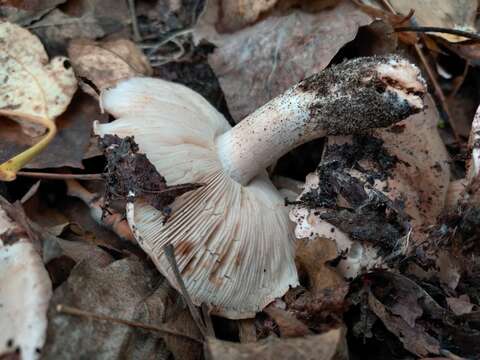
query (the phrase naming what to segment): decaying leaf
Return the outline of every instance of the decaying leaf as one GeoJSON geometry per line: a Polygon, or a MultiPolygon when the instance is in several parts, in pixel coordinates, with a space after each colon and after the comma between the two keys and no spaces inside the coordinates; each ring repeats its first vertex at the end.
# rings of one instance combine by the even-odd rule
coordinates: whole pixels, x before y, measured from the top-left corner
{"type": "Polygon", "coordinates": [[[130,259],[116,261],[105,267],[100,268],[87,259],[76,265],[67,281],[55,290],[48,313],[49,321],[47,342],[43,354],[44,359],[70,358],[73,354],[78,358],[150,358],[167,359],[170,353],[163,342],[156,333],[145,333],[141,330],[107,322],[97,321],[61,314],[56,311],[56,305],[63,304],[98,314],[155,325],[164,323],[169,296],[168,287],[156,270],[150,269],[138,261],[130,259]]]}
{"type": "MultiPolygon", "coordinates": [[[[390,0],[391,4],[397,12],[406,15],[413,9],[415,20],[418,26],[433,27],[438,27],[452,29],[463,30],[469,32],[476,33],[475,21],[478,4],[478,0],[424,0],[422,1],[390,0]]],[[[441,33],[433,33],[433,35],[441,37],[450,42],[457,42],[467,40],[463,37],[456,35],[441,33]]]]}
{"type": "Polygon", "coordinates": [[[24,230],[8,216],[0,205],[0,358],[9,354],[20,354],[23,360],[38,359],[46,337],[47,321],[46,314],[52,290],[52,285],[48,274],[43,265],[42,259],[24,230]]]}
{"type": "Polygon", "coordinates": [[[348,352],[346,347],[345,332],[341,329],[333,329],[323,334],[317,335],[311,335],[298,338],[280,339],[273,337],[254,343],[240,344],[209,338],[205,346],[205,359],[212,360],[229,359],[233,360],[250,359],[266,360],[271,359],[325,360],[344,360],[348,359],[348,352]]]}
{"type": "Polygon", "coordinates": [[[65,0],[27,0],[21,1],[4,1],[0,2],[0,17],[8,21],[21,26],[27,26],[36,21],[49,12],[57,6],[65,2],[65,0]]]}
{"type": "Polygon", "coordinates": [[[270,16],[254,25],[231,34],[218,34],[212,29],[214,21],[211,20],[213,10],[208,8],[204,16],[209,19],[201,22],[197,31],[197,36],[205,38],[219,46],[209,58],[209,62],[216,74],[224,91],[229,109],[233,117],[237,122],[298,81],[321,70],[326,67],[341,47],[354,38],[359,27],[371,23],[371,18],[348,1],[343,1],[334,8],[311,14],[296,9],[283,16],[270,16]]]}
{"type": "Polygon", "coordinates": [[[274,7],[278,0],[221,0],[221,17],[218,25],[222,31],[234,31],[254,22],[257,20],[261,13],[265,12],[274,7]]]}
{"type": "Polygon", "coordinates": [[[310,291],[314,294],[321,294],[325,289],[332,288],[336,288],[343,285],[344,281],[334,269],[327,265],[327,262],[334,260],[338,256],[336,244],[328,238],[318,237],[312,240],[300,240],[296,252],[296,262],[299,269],[300,273],[304,272],[307,277],[310,291]]]}
{"type": "Polygon", "coordinates": [[[115,32],[118,35],[129,36],[130,27],[129,22],[130,18],[130,14],[127,1],[109,0],[94,1],[90,0],[78,0],[74,1],[68,1],[60,8],[55,8],[38,21],[28,27],[42,39],[49,53],[54,54],[65,54],[68,42],[76,38],[82,38],[95,39],[103,37],[115,32]]]}
{"type": "MultiPolygon", "coordinates": [[[[91,138],[95,140],[92,135],[92,125],[94,120],[105,121],[109,116],[100,112],[100,108],[96,100],[85,94],[78,92],[73,98],[71,103],[67,110],[56,119],[57,134],[50,144],[46,147],[47,148],[24,167],[32,169],[57,168],[62,167],[83,168],[82,160],[89,155],[99,155],[101,152],[96,145],[97,152],[89,151],[91,138]]],[[[2,138],[0,145],[0,163],[7,160],[16,154],[26,149],[34,144],[38,141],[37,137],[33,138],[23,133],[17,124],[7,119],[0,119],[0,131],[2,138]]]]}
{"type": "Polygon", "coordinates": [[[46,129],[32,128],[32,123],[40,124],[47,119],[54,119],[65,111],[77,87],[75,76],[68,60],[63,57],[57,57],[48,62],[48,56],[39,39],[26,30],[16,25],[4,21],[0,26],[0,61],[2,65],[0,69],[0,114],[8,116],[20,121],[24,130],[30,135],[41,135],[46,129]]]}
{"type": "Polygon", "coordinates": [[[60,57],[54,58],[49,64],[47,55],[40,40],[26,30],[16,25],[6,22],[0,22],[0,62],[4,64],[0,68],[0,115],[5,115],[19,122],[25,132],[31,135],[40,135],[48,128],[48,133],[36,144],[15,157],[0,165],[0,178],[5,181],[15,180],[16,172],[20,169],[47,146],[56,134],[55,118],[64,112],[77,88],[77,82],[70,64],[66,58],[60,57]]]}
{"type": "Polygon", "coordinates": [[[121,39],[102,42],[96,42],[86,39],[76,39],[71,42],[68,48],[68,52],[72,62],[73,67],[77,76],[88,81],[84,81],[80,84],[83,90],[93,96],[98,96],[98,93],[117,84],[121,80],[140,75],[152,75],[152,70],[146,57],[134,43],[126,39],[121,39]]]}

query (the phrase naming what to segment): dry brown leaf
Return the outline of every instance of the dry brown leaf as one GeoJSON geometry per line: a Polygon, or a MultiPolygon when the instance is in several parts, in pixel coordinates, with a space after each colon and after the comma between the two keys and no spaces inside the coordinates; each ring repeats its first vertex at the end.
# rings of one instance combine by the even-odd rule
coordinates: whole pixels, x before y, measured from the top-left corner
{"type": "Polygon", "coordinates": [[[424,327],[418,324],[414,327],[412,327],[402,318],[390,314],[386,307],[370,292],[368,300],[370,309],[379,317],[389,331],[399,337],[399,339],[407,350],[419,356],[425,356],[429,354],[439,354],[440,350],[440,344],[438,340],[428,334],[424,327]]]}
{"type": "Polygon", "coordinates": [[[237,122],[298,81],[325,68],[343,45],[354,39],[359,27],[371,23],[371,18],[348,1],[344,1],[334,8],[313,14],[295,10],[284,16],[271,16],[252,26],[231,34],[217,34],[214,28],[215,20],[214,4],[209,7],[196,30],[196,36],[205,38],[219,46],[209,58],[209,62],[218,77],[232,115],[237,122]]]}
{"type": "Polygon", "coordinates": [[[207,360],[220,360],[227,359],[231,360],[254,359],[259,360],[282,359],[311,360],[344,360],[348,359],[348,351],[346,346],[345,335],[343,329],[333,329],[323,334],[317,335],[313,335],[297,338],[282,339],[271,337],[258,342],[241,344],[209,338],[205,346],[205,356],[207,360]]]}
{"type": "Polygon", "coordinates": [[[127,1],[109,0],[94,1],[90,0],[77,0],[66,2],[61,9],[55,8],[37,22],[29,26],[29,29],[36,33],[42,40],[47,49],[50,54],[64,54],[69,41],[76,38],[82,38],[95,39],[103,37],[113,33],[117,36],[129,36],[131,28],[130,21],[130,14],[127,1]]]}
{"type": "Polygon", "coordinates": [[[472,304],[468,295],[465,294],[458,297],[459,298],[453,297],[447,297],[446,300],[449,307],[455,315],[462,315],[466,314],[471,313],[476,306],[475,304],[472,304]]]}
{"type": "Polygon", "coordinates": [[[296,253],[296,262],[300,272],[304,271],[308,277],[310,290],[314,294],[321,294],[325,289],[338,287],[344,285],[345,282],[341,276],[333,269],[325,263],[334,259],[338,256],[335,243],[330,239],[322,237],[318,237],[313,240],[299,240],[299,242],[296,253]]]}
{"type": "Polygon", "coordinates": [[[39,19],[57,6],[65,2],[67,0],[22,0],[14,1],[4,0],[0,2],[0,18],[19,25],[22,26],[26,26],[39,19]]]}
{"type": "MultiPolygon", "coordinates": [[[[417,26],[434,27],[439,27],[466,31],[476,33],[475,23],[478,0],[424,0],[420,1],[412,0],[390,0],[390,3],[397,12],[406,15],[413,9],[414,11],[414,18],[417,26]]],[[[456,35],[441,33],[432,33],[433,35],[441,37],[450,42],[457,42],[467,40],[463,37],[456,35]]]]}
{"type": "Polygon", "coordinates": [[[279,0],[221,0],[221,15],[219,25],[220,30],[227,32],[238,30],[245,26],[253,23],[257,20],[261,13],[265,12],[273,8],[279,0]]]}
{"type": "MultiPolygon", "coordinates": [[[[98,102],[89,96],[80,92],[74,96],[70,105],[66,111],[56,119],[56,123],[58,131],[56,136],[43,152],[26,165],[25,168],[33,169],[56,168],[67,166],[74,168],[83,168],[82,160],[88,156],[87,151],[96,156],[102,154],[97,145],[95,153],[90,147],[90,142],[92,138],[92,125],[94,120],[106,121],[109,117],[105,114],[101,114],[98,102]]],[[[0,163],[31,146],[38,141],[38,138],[32,138],[22,132],[19,126],[13,122],[6,119],[0,118],[0,163]]]]}
{"type": "Polygon", "coordinates": [[[96,42],[86,39],[76,39],[71,42],[68,48],[68,53],[77,76],[88,81],[80,84],[83,90],[89,94],[96,97],[99,92],[115,85],[120,81],[134,76],[143,75],[152,75],[152,70],[146,57],[142,52],[132,41],[125,39],[121,39],[102,42],[96,42]],[[96,88],[95,89],[89,84],[93,84],[96,88]]]}
{"type": "Polygon", "coordinates": [[[275,321],[277,325],[281,335],[283,338],[307,336],[312,334],[308,326],[303,323],[299,320],[295,318],[293,314],[279,308],[273,304],[262,310],[266,313],[275,321]]]}
{"type": "Polygon", "coordinates": [[[47,54],[39,39],[26,30],[14,24],[3,22],[0,26],[0,61],[2,65],[0,69],[0,114],[19,120],[25,132],[32,136],[44,133],[44,128],[32,127],[32,123],[42,123],[47,119],[53,120],[66,110],[77,87],[77,83],[73,70],[65,57],[55,57],[49,63],[47,54]]]}
{"type": "Polygon", "coordinates": [[[171,356],[164,342],[159,338],[159,334],[148,333],[125,326],[103,321],[93,321],[84,318],[61,314],[56,311],[56,305],[61,304],[72,306],[98,314],[160,326],[164,321],[169,292],[157,271],[148,268],[138,261],[127,259],[116,261],[105,267],[101,268],[87,259],[76,265],[67,281],[55,290],[49,309],[49,323],[47,341],[42,355],[42,359],[56,359],[77,358],[146,358],[165,359],[171,356]]]}

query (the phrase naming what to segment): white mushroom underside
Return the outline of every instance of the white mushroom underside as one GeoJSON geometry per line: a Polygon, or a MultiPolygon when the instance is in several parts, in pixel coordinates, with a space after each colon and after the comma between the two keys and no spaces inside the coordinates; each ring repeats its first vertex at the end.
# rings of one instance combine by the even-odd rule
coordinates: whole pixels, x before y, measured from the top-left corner
{"type": "Polygon", "coordinates": [[[168,185],[192,182],[207,184],[176,199],[172,206],[172,215],[164,226],[162,213],[140,200],[136,200],[133,211],[134,232],[140,245],[152,258],[158,268],[178,290],[175,278],[162,250],[164,244],[173,244],[178,265],[189,293],[196,304],[206,303],[212,307],[213,313],[231,318],[244,318],[251,317],[276,298],[283,295],[290,287],[298,284],[294,258],[293,234],[283,199],[265,174],[257,177],[247,186],[240,185],[225,174],[217,155],[215,140],[221,134],[229,130],[231,125],[201,96],[185,87],[157,79],[133,78],[102,94],[102,104],[105,110],[119,119],[109,124],[97,125],[95,130],[98,135],[115,134],[121,137],[133,136],[140,149],[167,180],[168,185]]]}

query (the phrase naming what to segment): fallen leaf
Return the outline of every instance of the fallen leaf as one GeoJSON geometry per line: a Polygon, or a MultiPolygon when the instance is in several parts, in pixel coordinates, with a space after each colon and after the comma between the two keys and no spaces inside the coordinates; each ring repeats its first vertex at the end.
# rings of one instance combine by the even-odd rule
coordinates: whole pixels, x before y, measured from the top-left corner
{"type": "Polygon", "coordinates": [[[130,19],[130,14],[127,1],[107,0],[98,1],[86,0],[77,0],[75,1],[69,1],[60,9],[56,8],[51,11],[39,21],[29,26],[29,29],[36,33],[43,41],[49,53],[54,54],[65,54],[68,43],[73,39],[80,38],[97,39],[108,35],[114,33],[118,36],[129,36],[131,27],[129,23],[130,19]]]}
{"type": "Polygon", "coordinates": [[[334,8],[311,14],[296,9],[283,16],[270,16],[254,25],[231,34],[219,34],[214,31],[211,18],[215,10],[207,7],[204,20],[200,22],[196,36],[205,38],[217,46],[213,54],[209,56],[209,62],[218,77],[226,98],[227,104],[233,117],[237,122],[300,80],[325,68],[343,45],[354,39],[359,27],[371,23],[371,18],[348,1],[343,1],[334,8]]]}
{"type": "MultiPolygon", "coordinates": [[[[390,3],[397,12],[406,15],[413,9],[414,11],[414,18],[418,26],[431,27],[438,27],[452,29],[463,30],[469,32],[476,33],[475,21],[478,4],[478,0],[425,0],[421,1],[407,0],[390,0],[390,3]]],[[[441,37],[450,42],[457,42],[464,41],[466,38],[456,35],[441,33],[431,33],[436,36],[441,37]]]]}
{"type": "Polygon", "coordinates": [[[452,311],[455,315],[461,315],[471,313],[476,306],[476,305],[471,303],[469,296],[465,294],[458,297],[459,298],[453,297],[447,297],[446,300],[448,305],[452,311]]]}
{"type": "Polygon", "coordinates": [[[205,356],[207,360],[232,359],[230,360],[253,359],[261,360],[278,359],[319,360],[344,360],[348,359],[348,352],[345,339],[345,332],[341,329],[333,329],[323,334],[317,335],[309,335],[304,337],[296,338],[280,339],[272,337],[253,343],[240,344],[209,338],[205,346],[205,356]]]}
{"type": "Polygon", "coordinates": [[[336,288],[345,284],[344,279],[334,269],[327,265],[327,262],[335,259],[338,255],[335,243],[330,239],[323,237],[318,237],[312,240],[299,240],[296,255],[296,261],[300,274],[304,271],[308,279],[309,289],[314,294],[321,294],[325,289],[332,288],[336,288]]]}
{"type": "MultiPolygon", "coordinates": [[[[58,133],[46,149],[25,166],[25,168],[36,169],[68,167],[84,169],[82,161],[88,155],[100,155],[101,152],[97,145],[95,151],[89,147],[92,137],[92,125],[94,120],[105,121],[109,117],[105,114],[101,114],[97,101],[79,91],[73,98],[71,103],[66,112],[59,116],[56,121],[58,133]]],[[[0,119],[0,134],[2,140],[0,143],[0,163],[6,160],[37,142],[39,138],[32,138],[21,132],[18,126],[12,122],[0,119]]]]}
{"type": "Polygon", "coordinates": [[[407,350],[419,356],[426,356],[429,354],[440,354],[440,344],[437,339],[429,335],[424,327],[418,324],[414,327],[411,327],[406,321],[399,317],[393,316],[389,313],[383,304],[371,294],[369,296],[369,304],[370,308],[381,320],[389,331],[396,335],[400,339],[407,350]]]}
{"type": "Polygon", "coordinates": [[[58,313],[55,306],[62,304],[98,314],[160,326],[164,322],[169,293],[165,289],[166,284],[156,270],[148,268],[137,261],[130,259],[118,260],[103,268],[99,268],[86,259],[76,265],[67,281],[54,291],[48,314],[49,322],[47,342],[42,355],[43,359],[70,358],[74,353],[76,358],[147,358],[166,359],[171,355],[158,334],[103,321],[92,321],[88,319],[58,313]]]}
{"type": "Polygon", "coordinates": [[[46,314],[52,290],[52,285],[48,274],[43,265],[41,257],[28,237],[28,233],[8,216],[0,205],[0,338],[0,358],[9,354],[21,354],[22,360],[38,359],[46,337],[47,321],[46,314]]]}
{"type": "Polygon", "coordinates": [[[44,126],[39,127],[38,123],[42,124],[46,119],[53,120],[66,110],[77,87],[76,79],[67,57],[57,57],[48,62],[48,56],[40,40],[28,31],[16,25],[3,21],[0,25],[0,61],[3,65],[0,69],[0,114],[10,117],[20,122],[25,132],[32,136],[43,134],[44,126]]]}
{"type": "Polygon", "coordinates": [[[19,1],[4,1],[0,2],[0,18],[21,26],[27,26],[36,21],[56,7],[67,0],[24,0],[19,1]]]}
{"type": "Polygon", "coordinates": [[[279,0],[221,0],[221,16],[218,25],[222,32],[231,32],[240,29],[245,26],[254,23],[259,18],[260,14],[272,9],[279,0]]]}
{"type": "Polygon", "coordinates": [[[116,85],[119,81],[127,79],[134,76],[145,75],[147,76],[152,74],[152,70],[146,57],[134,43],[126,39],[121,39],[102,42],[96,42],[86,39],[75,39],[70,44],[68,48],[68,53],[77,76],[85,80],[80,85],[84,91],[93,96],[98,98],[98,93],[108,88],[116,85]]]}
{"type": "Polygon", "coordinates": [[[274,320],[277,325],[280,332],[282,338],[296,337],[300,337],[305,336],[313,334],[306,325],[297,319],[290,313],[271,304],[262,311],[266,313],[274,320]]]}

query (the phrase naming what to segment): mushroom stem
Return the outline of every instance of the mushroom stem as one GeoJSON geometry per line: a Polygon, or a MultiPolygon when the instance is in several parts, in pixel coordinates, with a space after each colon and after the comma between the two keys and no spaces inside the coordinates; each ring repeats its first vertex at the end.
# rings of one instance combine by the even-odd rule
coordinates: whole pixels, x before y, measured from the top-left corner
{"type": "Polygon", "coordinates": [[[218,153],[225,171],[237,182],[244,185],[285,154],[301,144],[326,135],[343,135],[361,132],[371,128],[386,127],[411,115],[420,111],[423,107],[422,98],[426,91],[426,85],[417,67],[397,56],[371,57],[355,59],[327,69],[304,80],[257,110],[232,129],[218,137],[217,142],[218,153]]]}

